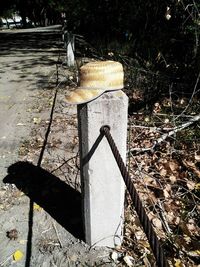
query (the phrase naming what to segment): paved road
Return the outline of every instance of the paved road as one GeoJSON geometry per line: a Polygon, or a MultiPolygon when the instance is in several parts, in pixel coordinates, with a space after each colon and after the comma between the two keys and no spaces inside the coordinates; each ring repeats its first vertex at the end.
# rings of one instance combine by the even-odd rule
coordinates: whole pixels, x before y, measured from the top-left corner
{"type": "Polygon", "coordinates": [[[110,262],[109,256],[110,250],[100,249],[90,249],[84,242],[80,242],[77,238],[82,234],[81,207],[81,195],[71,187],[78,189],[79,184],[75,157],[78,146],[76,135],[77,134],[76,107],[63,104],[65,92],[68,85],[66,77],[74,73],[59,64],[59,82],[63,81],[63,87],[59,87],[50,135],[48,139],[48,144],[45,151],[42,164],[43,169],[36,168],[47,126],[52,105],[52,100],[55,90],[51,90],[55,85],[56,77],[55,73],[59,52],[62,47],[61,34],[54,28],[33,30],[5,31],[0,33],[0,245],[0,266],[8,267],[12,265],[17,267],[26,266],[58,266],[62,267],[71,266],[116,266],[110,262]],[[19,249],[25,256],[18,262],[13,262],[12,253],[19,249]],[[30,141],[28,148],[22,159],[18,152],[26,140],[30,141]],[[9,240],[7,234],[11,229],[16,229],[18,238],[9,240]],[[30,199],[40,205],[32,214],[33,204],[30,199]],[[20,160],[24,160],[22,164],[12,164],[20,160]],[[9,175],[2,181],[8,170],[9,175]],[[29,160],[33,165],[24,162],[29,160]]]}
{"type": "Polygon", "coordinates": [[[30,111],[34,105],[35,97],[38,96],[43,89],[48,86],[48,79],[55,70],[55,63],[58,58],[59,50],[61,46],[61,34],[57,26],[52,28],[44,28],[24,30],[0,31],[0,182],[6,173],[7,167],[18,159],[18,151],[21,143],[28,138],[32,126],[34,113],[32,115],[30,111]]]}

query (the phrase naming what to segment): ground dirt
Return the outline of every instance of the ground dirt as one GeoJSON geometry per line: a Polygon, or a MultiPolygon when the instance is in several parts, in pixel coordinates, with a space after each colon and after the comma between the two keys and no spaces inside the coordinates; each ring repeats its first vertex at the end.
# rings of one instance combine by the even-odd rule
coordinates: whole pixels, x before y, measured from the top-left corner
{"type": "Polygon", "coordinates": [[[64,95],[69,85],[76,84],[76,78],[73,71],[63,66],[64,56],[61,33],[56,27],[46,29],[1,31],[0,34],[0,156],[0,266],[40,266],[44,267],[55,266],[116,266],[110,257],[112,250],[105,248],[91,248],[84,243],[81,217],[80,188],[78,154],[77,123],[76,118],[76,107],[67,107],[64,102],[64,95]],[[43,155],[45,135],[51,122],[51,127],[43,155]],[[53,117],[50,116],[56,90],[57,94],[53,117]]]}

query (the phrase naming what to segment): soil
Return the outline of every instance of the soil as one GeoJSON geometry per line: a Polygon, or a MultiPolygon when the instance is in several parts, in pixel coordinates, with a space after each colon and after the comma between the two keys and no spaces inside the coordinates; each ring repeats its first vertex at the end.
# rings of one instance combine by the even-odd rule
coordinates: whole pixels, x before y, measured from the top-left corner
{"type": "Polygon", "coordinates": [[[81,217],[81,206],[77,131],[76,106],[66,106],[64,99],[65,92],[72,85],[76,83],[76,79],[74,69],[69,69],[63,64],[65,55],[60,31],[58,27],[48,28],[39,29],[0,31],[0,123],[1,127],[0,136],[0,257],[0,266],[40,266],[44,267],[55,266],[117,266],[110,256],[112,249],[99,247],[93,248],[89,247],[84,241],[83,229],[81,217]],[[50,117],[56,91],[57,93],[53,117],[50,117]],[[51,125],[47,142],[43,152],[47,129],[51,125]],[[19,254],[14,254],[17,250],[19,254]]]}

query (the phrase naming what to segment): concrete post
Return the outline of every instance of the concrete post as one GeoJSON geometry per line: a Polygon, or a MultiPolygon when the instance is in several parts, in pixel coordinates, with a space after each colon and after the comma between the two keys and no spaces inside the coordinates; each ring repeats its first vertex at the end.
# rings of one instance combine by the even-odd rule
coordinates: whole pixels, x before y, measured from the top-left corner
{"type": "Polygon", "coordinates": [[[104,125],[109,125],[111,129],[110,131],[122,157],[125,163],[126,157],[127,121],[128,99],[126,95],[121,91],[117,91],[107,92],[95,100],[85,104],[78,105],[78,116],[80,151],[81,175],[81,179],[83,202],[83,213],[85,232],[86,243],[95,246],[103,246],[114,247],[121,244],[123,235],[124,201],[124,196],[125,188],[123,180],[108,143],[105,137],[100,136],[100,128],[104,125]]]}
{"type": "Polygon", "coordinates": [[[64,47],[66,50],[66,63],[68,67],[70,67],[74,66],[75,59],[74,58],[75,41],[75,37],[74,36],[71,32],[65,31],[64,32],[64,47]]]}

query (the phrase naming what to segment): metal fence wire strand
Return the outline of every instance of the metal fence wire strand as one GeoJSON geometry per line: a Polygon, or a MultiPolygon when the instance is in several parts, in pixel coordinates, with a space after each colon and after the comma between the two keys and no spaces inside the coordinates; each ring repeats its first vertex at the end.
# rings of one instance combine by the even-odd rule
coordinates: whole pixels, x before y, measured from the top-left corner
{"type": "Polygon", "coordinates": [[[110,127],[108,126],[102,126],[100,130],[101,134],[106,136],[104,137],[106,137],[114,156],[119,168],[123,178],[128,191],[131,197],[134,206],[141,223],[142,226],[147,237],[152,250],[156,260],[158,267],[165,267],[169,266],[165,256],[163,248],[159,241],[159,240],[148,217],[144,208],[137,192],[134,186],[128,173],[124,163],[118,150],[112,137],[110,133],[110,127]]]}

